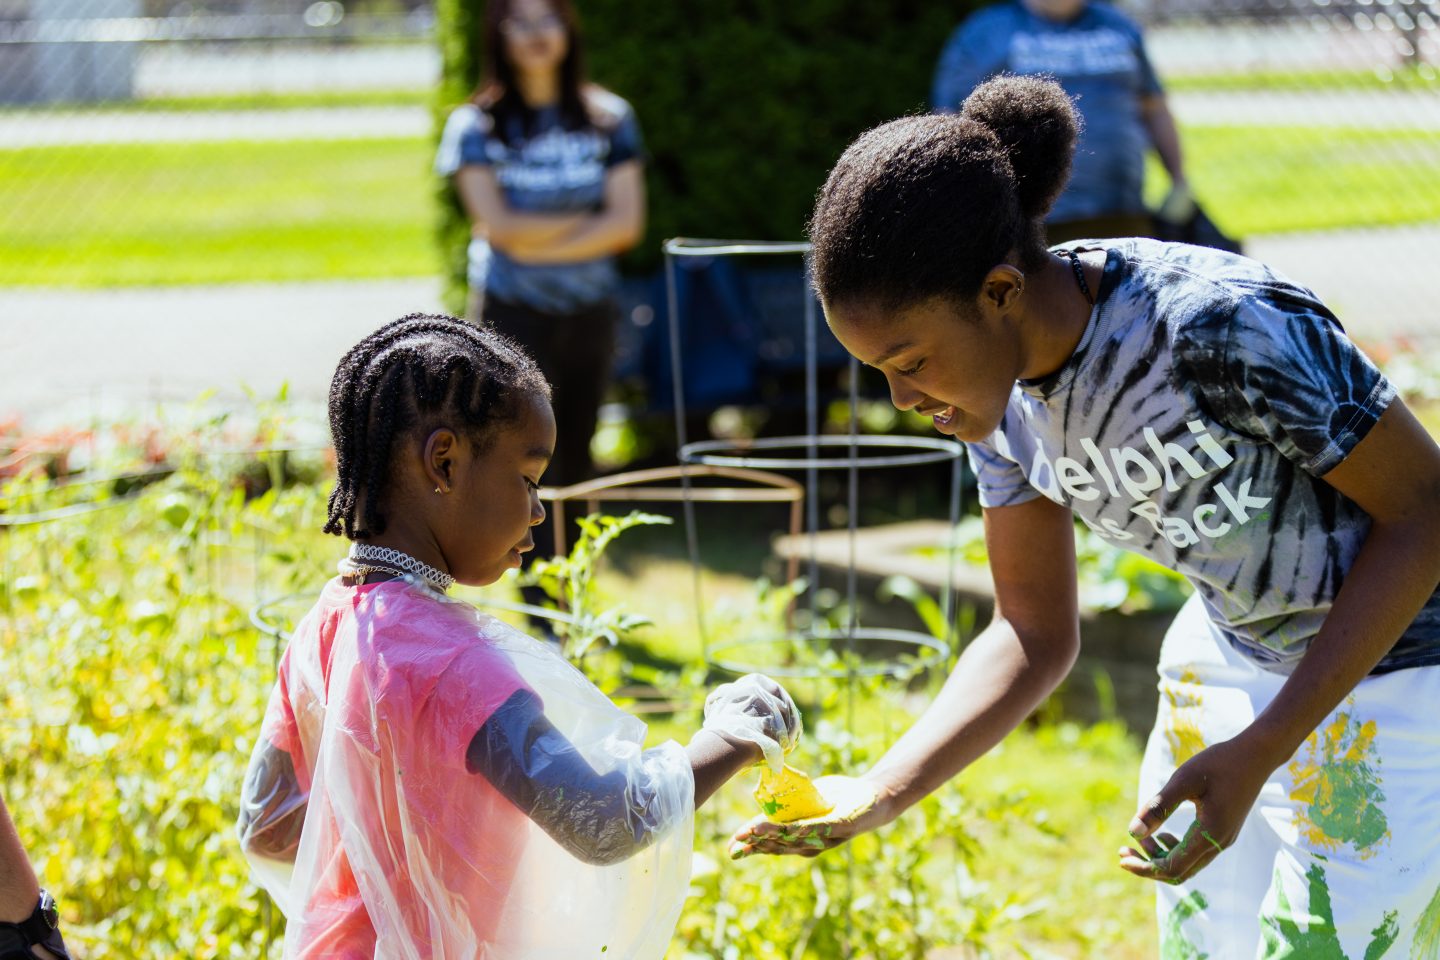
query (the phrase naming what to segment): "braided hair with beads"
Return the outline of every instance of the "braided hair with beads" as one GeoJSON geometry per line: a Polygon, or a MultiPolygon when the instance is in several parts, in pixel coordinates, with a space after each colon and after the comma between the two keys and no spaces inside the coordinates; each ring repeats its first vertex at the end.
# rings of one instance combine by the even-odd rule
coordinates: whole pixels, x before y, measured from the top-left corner
{"type": "Polygon", "coordinates": [[[483,448],[497,426],[519,418],[526,396],[550,396],[550,387],[534,361],[514,343],[492,331],[450,316],[416,313],[385,324],[348,351],[336,369],[329,392],[328,413],[336,454],[337,478],[323,531],[360,541],[384,532],[386,521],[382,508],[397,443],[446,425],[483,448]]]}

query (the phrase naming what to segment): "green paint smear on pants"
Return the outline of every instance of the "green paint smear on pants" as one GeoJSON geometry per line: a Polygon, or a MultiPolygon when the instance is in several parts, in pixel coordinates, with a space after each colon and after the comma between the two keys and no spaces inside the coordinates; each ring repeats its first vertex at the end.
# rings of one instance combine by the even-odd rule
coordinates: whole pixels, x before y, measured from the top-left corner
{"type": "Polygon", "coordinates": [[[1350,843],[1358,850],[1365,850],[1385,837],[1389,826],[1380,805],[1386,800],[1374,771],[1367,763],[1357,761],[1341,761],[1323,769],[1319,800],[1311,809],[1312,819],[1327,835],[1341,841],[1350,843]]]}
{"type": "Polygon", "coordinates": [[[1335,850],[1347,842],[1364,858],[1374,853],[1373,848],[1388,837],[1388,825],[1382,808],[1385,798],[1375,760],[1375,721],[1363,722],[1347,713],[1339,713],[1332,722],[1316,730],[1307,740],[1305,756],[1296,758],[1289,766],[1296,785],[1290,796],[1309,805],[1301,823],[1302,837],[1317,848],[1335,850]]]}
{"type": "Polygon", "coordinates": [[[1418,921],[1410,953],[1410,960],[1440,960],[1440,886],[1418,921]]]}
{"type": "Polygon", "coordinates": [[[1197,913],[1203,911],[1208,905],[1203,893],[1197,890],[1177,903],[1166,917],[1161,930],[1160,960],[1207,960],[1209,955],[1203,952],[1186,938],[1181,929],[1181,925],[1197,913]]]}
{"type": "MultiPolygon", "coordinates": [[[[1309,890],[1309,909],[1301,913],[1293,910],[1285,894],[1279,871],[1275,873],[1274,886],[1278,896],[1274,916],[1262,917],[1263,950],[1261,960],[1281,960],[1288,957],[1297,960],[1350,960],[1341,947],[1334,921],[1333,909],[1325,873],[1319,864],[1313,864],[1306,872],[1309,890]],[[1305,922],[1305,930],[1301,930],[1300,921],[1305,922]]],[[[1364,954],[1363,960],[1378,960],[1386,954],[1398,936],[1399,931],[1396,910],[1384,914],[1381,924],[1371,932],[1371,941],[1364,954]]]]}

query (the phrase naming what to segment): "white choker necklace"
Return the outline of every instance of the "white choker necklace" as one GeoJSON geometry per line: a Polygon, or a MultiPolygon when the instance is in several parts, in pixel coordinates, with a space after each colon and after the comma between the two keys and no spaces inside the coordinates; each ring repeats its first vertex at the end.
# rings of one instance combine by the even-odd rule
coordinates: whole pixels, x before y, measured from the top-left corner
{"type": "Polygon", "coordinates": [[[340,575],[361,581],[371,573],[384,573],[412,577],[423,582],[442,593],[446,592],[455,582],[455,578],[401,551],[391,548],[352,542],[348,556],[340,561],[338,568],[340,575]]]}

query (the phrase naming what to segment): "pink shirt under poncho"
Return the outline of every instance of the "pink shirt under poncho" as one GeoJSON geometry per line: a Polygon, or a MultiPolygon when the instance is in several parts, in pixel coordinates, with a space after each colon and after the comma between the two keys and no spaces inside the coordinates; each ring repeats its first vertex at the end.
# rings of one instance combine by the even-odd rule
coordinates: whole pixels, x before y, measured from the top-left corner
{"type": "Polygon", "coordinates": [[[291,883],[305,891],[298,935],[287,937],[287,957],[374,958],[378,939],[400,936],[430,956],[439,927],[467,921],[476,944],[492,940],[526,833],[526,817],[482,778],[465,770],[466,747],[497,706],[525,685],[505,655],[476,638],[473,611],[464,605],[439,602],[398,582],[346,587],[337,580],[327,584],[317,605],[299,626],[282,659],[262,733],[273,746],[290,754],[302,789],[312,802],[296,867],[314,872],[291,883]]]}
{"type": "Polygon", "coordinates": [[[663,955],[687,890],[693,839],[693,778],[683,749],[672,741],[644,751],[645,725],[624,713],[554,651],[473,607],[400,580],[349,588],[335,579],[297,628],[282,658],[256,753],[272,747],[289,755],[295,771],[293,810],[303,805],[304,822],[293,867],[247,850],[257,877],[287,915],[286,958],[413,958],[417,960],[545,960],[601,954],[657,959],[663,955]],[[650,802],[660,826],[652,845],[620,864],[593,866],[576,861],[483,777],[466,770],[466,748],[488,718],[514,693],[523,690],[539,696],[547,716],[598,774],[622,773],[650,802]]]}

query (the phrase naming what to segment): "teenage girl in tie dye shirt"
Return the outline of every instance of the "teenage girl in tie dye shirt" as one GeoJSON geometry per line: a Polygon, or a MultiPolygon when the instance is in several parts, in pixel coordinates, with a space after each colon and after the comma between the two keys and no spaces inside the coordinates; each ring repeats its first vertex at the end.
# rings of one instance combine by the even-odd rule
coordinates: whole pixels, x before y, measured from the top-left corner
{"type": "Polygon", "coordinates": [[[1045,250],[1042,220],[1066,180],[1077,128],[1072,105],[1054,82],[1008,76],[977,87],[958,116],[907,117],[867,132],[844,153],[821,192],[811,225],[815,282],[833,332],[853,355],[885,374],[896,407],[932,416],[937,430],[966,442],[978,479],[996,595],[995,619],[965,651],[935,704],[865,776],[881,800],[864,816],[798,831],[756,821],[736,835],[745,852],[812,854],[840,842],[892,819],[994,746],[1066,677],[1079,647],[1073,515],[1106,540],[1183,572],[1196,590],[1168,633],[1159,662],[1160,715],[1141,770],[1141,802],[1118,866],[1157,881],[1163,957],[1437,958],[1440,941],[1440,449],[1316,296],[1260,264],[1231,254],[1135,239],[1086,241],[1045,250]]]}

